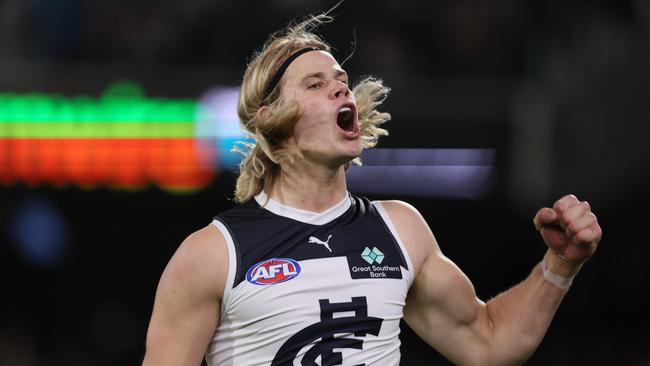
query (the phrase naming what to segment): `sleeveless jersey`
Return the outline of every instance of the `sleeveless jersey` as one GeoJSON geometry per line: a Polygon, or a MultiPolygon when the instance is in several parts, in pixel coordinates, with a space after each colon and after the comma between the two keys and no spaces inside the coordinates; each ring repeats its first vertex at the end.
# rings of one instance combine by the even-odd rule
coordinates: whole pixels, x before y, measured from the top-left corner
{"type": "Polygon", "coordinates": [[[413,268],[407,252],[381,203],[350,195],[338,204],[321,214],[284,206],[261,193],[255,199],[217,216],[213,222],[225,238],[229,255],[229,270],[221,307],[219,323],[205,356],[209,365],[229,366],[280,365],[355,365],[394,366],[399,364],[400,356],[399,325],[408,290],[413,280],[413,268]]]}

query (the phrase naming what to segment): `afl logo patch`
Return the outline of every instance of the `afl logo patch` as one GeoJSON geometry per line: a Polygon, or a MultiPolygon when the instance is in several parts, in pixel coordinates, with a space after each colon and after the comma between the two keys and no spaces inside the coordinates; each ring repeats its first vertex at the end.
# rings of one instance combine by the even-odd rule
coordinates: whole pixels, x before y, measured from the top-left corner
{"type": "Polygon", "coordinates": [[[258,263],[254,265],[247,271],[246,276],[247,281],[253,284],[260,285],[266,285],[275,284],[288,281],[298,276],[301,270],[300,266],[296,260],[285,258],[273,258],[258,263]]]}

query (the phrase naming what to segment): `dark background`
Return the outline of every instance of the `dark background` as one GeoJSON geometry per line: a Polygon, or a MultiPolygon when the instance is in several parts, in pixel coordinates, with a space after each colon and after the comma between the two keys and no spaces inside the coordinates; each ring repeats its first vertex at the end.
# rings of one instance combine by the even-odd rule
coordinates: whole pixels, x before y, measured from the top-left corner
{"type": "MultiPolygon", "coordinates": [[[[605,232],[599,250],[574,282],[545,338],[528,365],[650,365],[648,237],[650,165],[650,3],[645,0],[458,0],[401,2],[350,0],[336,10],[337,21],[322,28],[322,34],[337,48],[336,57],[345,59],[356,33],[356,53],[345,65],[353,79],[369,73],[383,78],[393,91],[384,108],[394,115],[380,147],[457,148],[496,148],[496,185],[480,199],[390,196],[408,201],[422,211],[446,255],[456,262],[472,281],[480,298],[487,300],[524,278],[546,251],[531,222],[537,209],[570,192],[590,202],[605,232]]],[[[231,206],[234,175],[222,172],[210,186],[192,194],[174,195],[154,187],[133,192],[103,188],[95,189],[36,187],[19,184],[0,187],[0,365],[137,365],[143,357],[146,331],[158,278],[176,247],[189,233],[209,223],[214,214],[231,206]],[[57,212],[61,220],[44,224],[59,235],[66,249],[56,264],[40,265],[25,258],[12,233],[17,220],[28,207],[57,212]]],[[[151,97],[195,98],[214,85],[238,85],[252,51],[260,48],[269,33],[281,29],[291,18],[332,7],[329,1],[132,0],[128,1],[36,0],[1,0],[0,5],[0,91],[98,95],[113,81],[126,78],[140,82],[151,97]]],[[[402,349],[404,365],[448,364],[405,328],[402,349]]]]}

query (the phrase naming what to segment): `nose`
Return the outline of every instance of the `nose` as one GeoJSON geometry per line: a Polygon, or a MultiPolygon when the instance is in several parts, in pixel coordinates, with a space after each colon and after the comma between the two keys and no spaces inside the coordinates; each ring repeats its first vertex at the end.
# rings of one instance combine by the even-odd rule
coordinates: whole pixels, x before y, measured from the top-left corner
{"type": "Polygon", "coordinates": [[[336,99],[342,96],[346,97],[349,96],[350,92],[348,85],[340,81],[337,80],[333,82],[335,84],[331,91],[330,96],[334,99],[336,99]]]}

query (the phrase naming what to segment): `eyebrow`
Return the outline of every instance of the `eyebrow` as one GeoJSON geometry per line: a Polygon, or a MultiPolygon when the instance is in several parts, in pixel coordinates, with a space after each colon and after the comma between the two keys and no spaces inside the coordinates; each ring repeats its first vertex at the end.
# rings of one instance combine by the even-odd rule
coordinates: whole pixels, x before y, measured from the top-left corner
{"type": "MultiPolygon", "coordinates": [[[[308,79],[311,78],[317,78],[324,79],[325,77],[325,73],[321,72],[316,72],[307,75],[303,78],[301,82],[303,82],[308,79]]],[[[336,69],[334,72],[334,77],[337,78],[342,76],[346,78],[348,78],[348,74],[344,70],[336,69]]]]}

